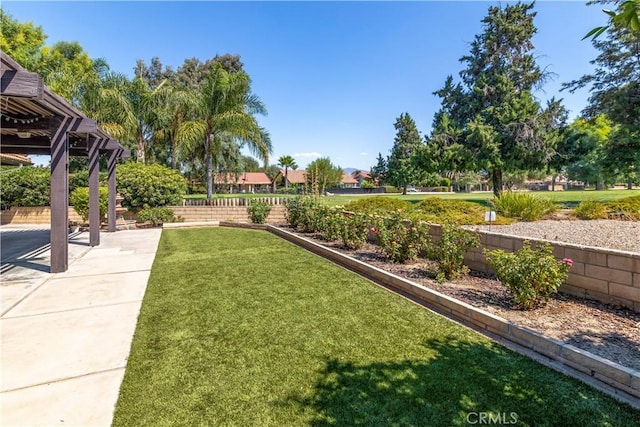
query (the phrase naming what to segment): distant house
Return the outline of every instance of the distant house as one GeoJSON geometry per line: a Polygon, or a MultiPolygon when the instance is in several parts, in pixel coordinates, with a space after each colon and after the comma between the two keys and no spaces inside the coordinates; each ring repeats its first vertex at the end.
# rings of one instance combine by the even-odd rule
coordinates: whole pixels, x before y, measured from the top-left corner
{"type": "Polygon", "coordinates": [[[283,180],[283,185],[288,187],[298,185],[304,185],[306,181],[306,170],[294,170],[290,169],[288,170],[285,179],[285,170],[281,169],[274,178],[272,182],[275,189],[275,184],[281,176],[283,180]]]}
{"type": "Polygon", "coordinates": [[[342,188],[358,188],[360,184],[360,182],[350,174],[346,173],[343,173],[342,179],[339,185],[342,188]]]}
{"type": "Polygon", "coordinates": [[[361,186],[363,182],[368,181],[372,181],[372,178],[370,173],[362,171],[359,171],[355,178],[358,182],[358,185],[361,186]]]}
{"type": "Polygon", "coordinates": [[[29,157],[25,155],[18,154],[0,153],[0,165],[5,165],[22,166],[33,165],[29,157]]]}
{"type": "Polygon", "coordinates": [[[231,193],[265,193],[270,192],[271,181],[265,173],[261,172],[247,172],[240,174],[228,173],[216,174],[214,181],[214,186],[227,190],[231,193]]]}

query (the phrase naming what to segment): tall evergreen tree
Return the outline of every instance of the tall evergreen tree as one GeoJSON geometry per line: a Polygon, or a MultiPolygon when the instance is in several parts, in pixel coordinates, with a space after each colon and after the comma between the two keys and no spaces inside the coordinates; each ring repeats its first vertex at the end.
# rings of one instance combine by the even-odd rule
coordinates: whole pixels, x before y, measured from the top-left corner
{"type": "Polygon", "coordinates": [[[396,130],[396,136],[394,140],[394,144],[387,162],[388,173],[386,179],[390,183],[395,186],[403,189],[403,194],[406,194],[408,185],[420,180],[422,174],[416,162],[416,156],[422,148],[422,140],[415,123],[411,116],[407,113],[402,113],[396,120],[394,126],[396,130]]]}
{"type": "Polygon", "coordinates": [[[377,162],[375,166],[371,167],[370,173],[371,177],[374,182],[377,181],[379,185],[383,182],[388,173],[387,168],[387,163],[385,158],[379,153],[377,158],[377,162]]]}
{"type": "Polygon", "coordinates": [[[503,171],[525,170],[546,165],[554,155],[556,139],[549,136],[549,125],[557,119],[552,115],[560,111],[556,100],[545,111],[531,93],[544,83],[546,76],[537,65],[534,58],[532,38],[537,31],[533,21],[536,14],[533,10],[534,5],[519,3],[503,7],[493,6],[489,7],[487,16],[482,20],[483,32],[474,38],[469,54],[460,59],[467,66],[460,73],[462,83],[453,84],[453,79],[448,77],[444,87],[435,93],[442,98],[442,108],[435,120],[440,127],[433,137],[442,138],[447,137],[452,144],[460,142],[474,159],[473,168],[487,170],[491,176],[495,195],[499,197],[503,187],[502,177],[503,171]],[[445,118],[449,125],[443,126],[445,118]]]}

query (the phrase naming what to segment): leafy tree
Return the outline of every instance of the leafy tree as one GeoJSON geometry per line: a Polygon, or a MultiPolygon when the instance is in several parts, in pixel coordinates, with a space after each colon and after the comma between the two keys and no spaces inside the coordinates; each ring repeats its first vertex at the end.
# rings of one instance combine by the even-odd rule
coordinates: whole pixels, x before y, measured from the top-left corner
{"type": "Polygon", "coordinates": [[[338,185],[342,179],[343,174],[343,170],[338,166],[333,165],[328,157],[320,158],[313,161],[307,166],[306,173],[307,184],[311,191],[315,195],[320,195],[325,194],[327,188],[328,188],[338,185]]]}
{"type": "Polygon", "coordinates": [[[273,181],[280,171],[280,167],[278,165],[272,164],[273,165],[269,165],[262,168],[262,172],[264,172],[269,178],[269,179],[273,181]]]}
{"type": "Polygon", "coordinates": [[[380,184],[388,173],[387,166],[387,162],[385,158],[379,152],[376,165],[371,168],[370,172],[372,180],[376,181],[380,184]]]}
{"type": "Polygon", "coordinates": [[[408,113],[403,113],[397,118],[395,123],[396,135],[390,155],[387,162],[388,174],[386,181],[399,188],[403,188],[403,194],[406,194],[407,188],[412,183],[421,179],[421,172],[415,162],[415,158],[422,146],[422,140],[414,121],[408,113]]]}
{"type": "Polygon", "coordinates": [[[558,151],[565,156],[567,172],[569,179],[595,184],[598,189],[604,188],[605,183],[611,183],[615,179],[608,171],[604,162],[611,133],[613,129],[611,121],[605,115],[600,115],[592,119],[578,118],[567,127],[565,138],[558,151]]]}
{"type": "MultiPolygon", "coordinates": [[[[558,101],[552,101],[544,110],[531,92],[543,83],[546,76],[535,63],[532,38],[537,30],[533,22],[536,14],[533,10],[534,4],[518,4],[503,7],[491,6],[486,17],[482,20],[483,32],[475,37],[468,55],[460,59],[467,67],[459,73],[463,82],[454,84],[452,77],[448,77],[443,88],[435,92],[442,100],[442,111],[436,118],[436,137],[448,143],[439,145],[447,147],[459,144],[464,146],[465,156],[475,158],[473,169],[488,171],[491,175],[495,195],[499,198],[503,186],[502,171],[516,171],[546,165],[555,153],[556,138],[549,134],[559,119],[555,116],[561,111],[558,101]]],[[[455,159],[461,156],[451,156],[455,159]]]]}
{"type": "Polygon", "coordinates": [[[0,26],[2,30],[0,32],[0,49],[11,57],[21,65],[28,70],[35,71],[35,66],[39,58],[39,53],[44,44],[46,37],[41,26],[36,26],[30,22],[21,23],[16,20],[9,14],[0,8],[0,26]]]}
{"type": "Polygon", "coordinates": [[[591,30],[584,36],[583,40],[590,37],[595,40],[612,26],[616,28],[623,28],[630,32],[640,32],[640,0],[626,0],[618,4],[617,11],[606,9],[602,11],[609,16],[609,25],[596,27],[591,30]]]}
{"type": "Polygon", "coordinates": [[[250,156],[244,156],[244,154],[241,158],[242,168],[244,172],[259,172],[261,168],[259,163],[257,160],[250,156]]]}
{"type": "Polygon", "coordinates": [[[138,59],[134,68],[134,75],[146,81],[152,89],[161,85],[164,81],[168,81],[172,83],[176,80],[176,74],[171,67],[164,66],[158,57],[152,57],[149,66],[143,60],[138,59]]]}
{"type": "Polygon", "coordinates": [[[272,150],[271,142],[268,133],[258,125],[255,114],[266,114],[266,108],[259,98],[251,93],[249,76],[245,72],[230,73],[224,70],[220,64],[215,63],[201,91],[193,93],[197,100],[198,105],[196,119],[185,122],[178,131],[178,143],[183,144],[193,149],[203,158],[206,172],[207,198],[211,198],[213,193],[214,157],[218,166],[226,148],[230,153],[237,156],[239,147],[246,144],[251,151],[266,163],[272,150]]]}
{"type": "Polygon", "coordinates": [[[595,72],[563,85],[571,91],[590,86],[591,94],[588,107],[582,112],[588,119],[604,113],[613,123],[614,127],[608,147],[604,152],[606,158],[604,164],[608,175],[622,174],[630,184],[638,176],[640,161],[640,30],[637,26],[638,1],[631,2],[599,1],[597,3],[614,3],[619,9],[616,15],[611,19],[612,23],[597,36],[606,32],[606,39],[593,39],[592,44],[601,52],[592,62],[595,66],[595,72]],[[628,21],[617,17],[632,13],[635,9],[636,17],[628,21]]]}
{"type": "Polygon", "coordinates": [[[295,160],[292,156],[288,155],[284,155],[286,156],[281,156],[278,160],[278,166],[285,169],[285,181],[284,179],[285,184],[285,188],[288,188],[288,172],[289,168],[296,170],[298,166],[295,160]]]}
{"type": "Polygon", "coordinates": [[[179,87],[199,90],[207,81],[208,77],[216,63],[220,65],[227,73],[235,73],[244,72],[243,64],[239,55],[224,54],[223,56],[218,55],[203,62],[199,59],[194,57],[185,60],[182,66],[179,67],[175,75],[176,83],[179,87]]]}

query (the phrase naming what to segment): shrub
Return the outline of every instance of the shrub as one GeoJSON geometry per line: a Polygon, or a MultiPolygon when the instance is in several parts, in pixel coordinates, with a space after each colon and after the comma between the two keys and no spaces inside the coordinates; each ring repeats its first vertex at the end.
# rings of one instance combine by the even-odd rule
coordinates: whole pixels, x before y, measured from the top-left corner
{"type": "Polygon", "coordinates": [[[606,205],[610,217],[635,221],[640,221],[640,196],[633,196],[609,202],[606,205]]]}
{"type": "Polygon", "coordinates": [[[373,182],[369,181],[363,181],[360,186],[360,188],[365,189],[371,189],[376,188],[376,186],[373,182]]]}
{"type": "Polygon", "coordinates": [[[311,233],[320,230],[320,219],[328,212],[329,208],[325,205],[321,205],[316,198],[308,196],[301,196],[286,201],[285,208],[286,206],[285,217],[288,224],[300,231],[311,233]]]}
{"type": "MultiPolygon", "coordinates": [[[[456,200],[444,199],[437,197],[431,197],[424,200],[415,207],[413,217],[425,221],[442,224],[447,223],[452,223],[462,225],[477,225],[484,224],[484,216],[486,209],[477,203],[461,200],[456,200]]],[[[505,224],[512,221],[499,216],[494,224],[505,224]]]]}
{"type": "MultiPolygon", "coordinates": [[[[76,212],[80,215],[85,223],[88,219],[89,213],[89,187],[78,187],[70,194],[70,203],[74,208],[76,212]]],[[[99,187],[99,210],[101,219],[105,217],[108,209],[108,187],[99,187]]]]}
{"type": "Polygon", "coordinates": [[[371,218],[369,215],[362,213],[356,213],[343,217],[341,220],[341,238],[344,245],[350,249],[356,250],[363,246],[366,241],[369,227],[371,222],[371,218]]]}
{"type": "Polygon", "coordinates": [[[439,180],[439,186],[442,187],[450,187],[451,185],[451,181],[449,178],[445,177],[444,177],[439,180]]]}
{"type": "Polygon", "coordinates": [[[146,165],[130,162],[117,166],[117,190],[123,198],[122,205],[135,212],[146,208],[180,204],[186,189],[185,181],[178,171],[159,165],[146,165]]]}
{"type": "Polygon", "coordinates": [[[548,243],[537,244],[535,249],[531,249],[530,242],[525,242],[522,249],[515,253],[509,253],[502,250],[489,251],[485,249],[484,254],[502,284],[506,286],[516,302],[524,309],[530,309],[538,304],[546,302],[550,296],[557,292],[558,288],[566,279],[573,261],[566,258],[558,262],[553,255],[552,247],[548,243]]]}
{"type": "Polygon", "coordinates": [[[577,217],[584,220],[603,219],[608,218],[608,211],[606,206],[602,203],[591,200],[580,202],[580,204],[575,208],[575,213],[577,217]]]}
{"type": "Polygon", "coordinates": [[[170,222],[173,220],[174,214],[173,210],[167,207],[152,207],[143,209],[138,212],[138,222],[150,222],[154,225],[159,225],[165,222],[170,222]]]}
{"type": "MultiPolygon", "coordinates": [[[[89,187],[89,174],[88,170],[84,170],[69,175],[69,179],[68,183],[69,187],[69,193],[71,194],[76,188],[85,187],[89,187]]],[[[107,173],[102,171],[99,175],[99,182],[100,186],[107,186],[107,173]]]]}
{"type": "Polygon", "coordinates": [[[299,190],[298,190],[297,186],[291,186],[287,188],[283,187],[277,189],[276,192],[278,194],[289,194],[293,195],[298,194],[299,190]]]}
{"type": "Polygon", "coordinates": [[[49,206],[50,202],[50,172],[49,168],[29,166],[6,171],[4,171],[0,175],[0,186],[1,202],[2,208],[8,208],[12,206],[49,206]]]}
{"type": "Polygon", "coordinates": [[[271,211],[271,205],[263,201],[257,200],[251,200],[249,205],[247,208],[251,221],[256,224],[264,224],[268,216],[271,211]]]}
{"type": "Polygon", "coordinates": [[[453,224],[445,224],[441,230],[442,234],[441,239],[431,246],[427,257],[437,262],[438,268],[436,277],[437,281],[442,283],[446,280],[451,280],[468,273],[469,269],[464,264],[464,258],[467,252],[480,244],[479,233],[465,229],[453,224]]]}
{"type": "Polygon", "coordinates": [[[402,189],[395,187],[396,186],[384,185],[385,193],[402,193],[402,189]]]}
{"type": "Polygon", "coordinates": [[[367,197],[351,202],[345,206],[345,210],[355,212],[365,212],[369,213],[380,212],[394,212],[400,209],[407,212],[412,210],[412,204],[408,201],[392,197],[385,197],[375,196],[373,197],[367,197]]]}
{"type": "Polygon", "coordinates": [[[492,202],[496,211],[506,217],[519,219],[523,221],[534,221],[538,220],[544,216],[555,212],[557,209],[556,205],[550,200],[538,197],[530,193],[506,191],[502,193],[500,197],[493,200],[492,202]]]}
{"type": "Polygon", "coordinates": [[[417,258],[420,254],[424,254],[429,244],[429,226],[421,221],[408,221],[398,211],[387,216],[377,219],[374,223],[374,233],[377,235],[378,243],[382,252],[389,261],[400,263],[417,258]]]}
{"type": "Polygon", "coordinates": [[[330,241],[334,241],[340,239],[342,235],[342,228],[344,225],[344,217],[341,207],[332,207],[334,208],[329,208],[327,213],[319,219],[319,231],[323,239],[330,241]]]}

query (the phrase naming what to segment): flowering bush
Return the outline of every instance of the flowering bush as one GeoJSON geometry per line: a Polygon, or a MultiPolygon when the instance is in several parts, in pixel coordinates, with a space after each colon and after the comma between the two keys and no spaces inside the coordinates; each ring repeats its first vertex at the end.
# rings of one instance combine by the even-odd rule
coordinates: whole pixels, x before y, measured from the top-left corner
{"type": "Polygon", "coordinates": [[[354,213],[354,214],[342,217],[341,220],[340,232],[343,243],[347,248],[355,250],[359,249],[366,241],[369,227],[371,222],[371,218],[369,215],[361,213],[354,213]]]}
{"type": "Polygon", "coordinates": [[[318,231],[320,227],[319,220],[329,209],[325,206],[320,204],[318,200],[315,198],[307,196],[301,196],[287,201],[285,207],[286,207],[285,218],[289,225],[303,232],[308,232],[310,233],[318,231]]]}
{"type": "Polygon", "coordinates": [[[522,249],[514,253],[508,253],[502,250],[489,251],[485,249],[484,254],[502,284],[506,286],[516,302],[524,309],[531,309],[537,305],[546,303],[550,296],[557,292],[558,288],[566,280],[570,267],[574,264],[571,259],[566,258],[558,262],[552,254],[553,250],[549,243],[537,244],[535,249],[531,248],[530,242],[525,242],[522,249]]]}
{"type": "Polygon", "coordinates": [[[415,259],[421,254],[425,253],[429,243],[429,226],[423,222],[406,220],[398,210],[388,216],[380,218],[374,221],[373,233],[377,235],[378,244],[382,252],[389,261],[399,263],[415,259]]]}
{"type": "Polygon", "coordinates": [[[342,228],[344,224],[344,220],[341,207],[334,207],[332,208],[328,208],[326,212],[319,219],[318,223],[319,227],[319,231],[323,239],[330,241],[340,240],[342,233],[342,228]]]}
{"type": "Polygon", "coordinates": [[[438,270],[436,278],[437,282],[442,282],[454,279],[468,273],[468,267],[463,264],[466,253],[471,249],[480,245],[479,233],[465,229],[453,224],[447,224],[442,227],[442,235],[440,240],[429,250],[428,257],[434,260],[438,263],[438,270]]]}

